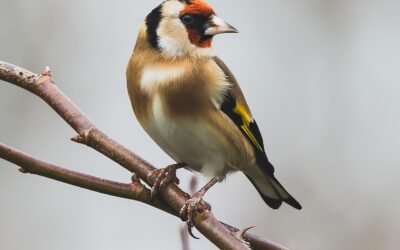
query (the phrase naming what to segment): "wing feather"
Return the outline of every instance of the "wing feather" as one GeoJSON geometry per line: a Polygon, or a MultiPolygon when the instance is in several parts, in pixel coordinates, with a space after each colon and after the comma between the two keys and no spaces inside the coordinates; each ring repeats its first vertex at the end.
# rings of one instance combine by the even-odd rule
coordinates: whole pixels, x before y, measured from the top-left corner
{"type": "Polygon", "coordinates": [[[216,57],[215,61],[224,72],[228,80],[232,86],[225,95],[225,99],[221,105],[221,111],[225,113],[241,131],[253,147],[256,157],[256,161],[258,168],[253,169],[249,172],[246,175],[257,189],[266,203],[272,208],[276,209],[280,207],[283,201],[297,209],[302,209],[301,205],[287,192],[274,176],[274,168],[268,159],[265,152],[263,140],[257,124],[252,116],[244,97],[244,96],[235,78],[231,72],[227,67],[220,59],[216,57]],[[262,171],[262,173],[257,173],[257,171],[262,171]]]}
{"type": "Polygon", "coordinates": [[[223,61],[216,57],[214,59],[217,64],[224,72],[228,80],[231,84],[231,88],[225,93],[225,98],[221,106],[221,111],[225,113],[234,123],[241,131],[252,145],[255,151],[256,155],[256,159],[259,166],[263,166],[263,170],[268,174],[273,174],[274,170],[273,166],[269,162],[265,152],[263,139],[262,137],[257,124],[253,117],[247,104],[243,94],[233,74],[223,62],[223,61]]]}

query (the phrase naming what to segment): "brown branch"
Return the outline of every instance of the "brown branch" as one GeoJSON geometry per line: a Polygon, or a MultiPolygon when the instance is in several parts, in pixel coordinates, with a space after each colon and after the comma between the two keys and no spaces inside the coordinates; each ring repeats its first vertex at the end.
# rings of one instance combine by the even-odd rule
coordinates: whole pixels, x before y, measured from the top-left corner
{"type": "Polygon", "coordinates": [[[126,184],[103,179],[88,175],[69,170],[35,158],[7,145],[0,143],[0,158],[1,158],[21,167],[20,172],[32,174],[41,176],[86,189],[97,192],[117,197],[139,201],[157,208],[176,216],[177,215],[165,202],[158,199],[151,199],[151,195],[150,190],[145,187],[139,180],[132,180],[132,183],[126,184]]]}
{"type": "MultiPolygon", "coordinates": [[[[45,177],[79,187],[101,193],[117,197],[134,200],[147,204],[164,211],[174,216],[178,216],[176,212],[171,209],[165,202],[151,199],[151,192],[140,183],[140,180],[133,179],[132,183],[126,184],[107,180],[99,178],[62,168],[50,163],[39,160],[5,144],[0,143],[0,158],[1,158],[21,167],[20,172],[32,174],[45,177]]],[[[242,236],[246,241],[251,242],[252,249],[285,249],[271,242],[268,242],[256,236],[247,233],[242,236]]],[[[186,226],[181,228],[181,235],[184,249],[188,249],[188,234],[186,226]]],[[[226,227],[233,232],[239,232],[239,230],[226,224],[222,223],[226,227]]]]}
{"type": "MultiPolygon", "coordinates": [[[[106,135],[77,108],[54,84],[51,73],[47,67],[45,71],[42,75],[37,75],[24,69],[0,61],[0,80],[3,80],[25,89],[38,96],[59,114],[78,134],[73,140],[91,147],[109,158],[136,175],[150,186],[154,185],[154,178],[148,178],[149,174],[156,168],[154,167],[126,148],[106,135]]],[[[211,212],[205,212],[194,217],[194,220],[199,231],[212,242],[221,249],[248,249],[235,235],[231,228],[226,227],[219,222],[211,212]]],[[[169,184],[161,193],[164,199],[177,214],[189,197],[190,196],[173,184],[169,184]]],[[[284,249],[266,241],[246,233],[243,235],[250,243],[253,247],[253,239],[255,246],[261,246],[253,249],[284,249]]]]}

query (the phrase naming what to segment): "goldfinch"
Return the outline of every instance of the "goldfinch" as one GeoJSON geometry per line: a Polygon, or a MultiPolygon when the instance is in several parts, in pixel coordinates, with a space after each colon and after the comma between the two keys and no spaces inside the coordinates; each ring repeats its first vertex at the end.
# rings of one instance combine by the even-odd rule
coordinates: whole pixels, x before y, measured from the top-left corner
{"type": "Polygon", "coordinates": [[[297,209],[301,209],[301,205],[287,192],[274,176],[274,168],[267,158],[261,133],[250,111],[243,94],[234,76],[224,63],[211,50],[213,36],[224,33],[238,33],[236,29],[217,16],[213,8],[203,0],[166,0],[149,14],[140,29],[135,47],[127,68],[127,86],[134,113],[142,127],[165,152],[178,163],[160,174],[153,190],[165,185],[164,177],[169,181],[168,174],[185,165],[188,169],[208,175],[212,180],[190,199],[181,211],[181,215],[189,220],[202,202],[202,197],[211,186],[225,179],[228,174],[241,170],[255,187],[267,205],[276,210],[284,202],[297,209]]]}

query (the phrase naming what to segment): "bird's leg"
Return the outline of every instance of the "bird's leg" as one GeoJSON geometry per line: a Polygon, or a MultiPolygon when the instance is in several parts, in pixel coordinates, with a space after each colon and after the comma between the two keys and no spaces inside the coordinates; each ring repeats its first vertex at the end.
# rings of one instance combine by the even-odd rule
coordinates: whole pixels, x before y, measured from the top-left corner
{"type": "Polygon", "coordinates": [[[177,170],[186,166],[186,164],[182,163],[178,163],[169,166],[165,168],[155,170],[150,173],[147,178],[150,179],[156,176],[156,179],[152,187],[151,193],[151,197],[154,198],[157,196],[158,192],[164,188],[168,184],[172,182],[172,183],[179,184],[179,180],[176,176],[176,172],[177,170]]]}
{"type": "Polygon", "coordinates": [[[191,235],[191,236],[195,238],[191,232],[191,230],[194,225],[193,218],[196,213],[205,211],[206,210],[211,210],[211,206],[202,199],[206,192],[213,186],[220,181],[220,178],[216,177],[215,177],[209,181],[204,187],[197,192],[188,200],[187,200],[185,204],[180,211],[180,216],[182,219],[187,221],[189,231],[191,235]]]}

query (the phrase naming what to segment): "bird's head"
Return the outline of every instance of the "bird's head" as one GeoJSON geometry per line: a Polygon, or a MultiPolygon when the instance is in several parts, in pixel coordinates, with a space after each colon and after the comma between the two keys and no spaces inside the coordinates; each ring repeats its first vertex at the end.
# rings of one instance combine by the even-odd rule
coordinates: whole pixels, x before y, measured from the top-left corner
{"type": "Polygon", "coordinates": [[[147,38],[149,43],[152,48],[158,50],[165,55],[169,57],[178,57],[190,55],[194,56],[198,56],[210,54],[210,49],[212,44],[212,40],[215,35],[225,33],[238,33],[236,29],[224,21],[216,15],[214,10],[209,4],[202,0],[167,0],[151,12],[146,19],[147,38]]]}

